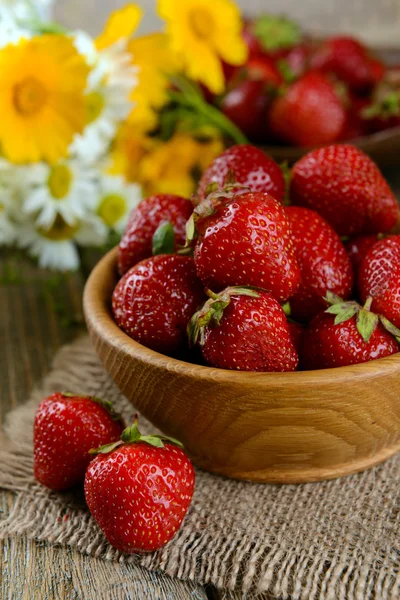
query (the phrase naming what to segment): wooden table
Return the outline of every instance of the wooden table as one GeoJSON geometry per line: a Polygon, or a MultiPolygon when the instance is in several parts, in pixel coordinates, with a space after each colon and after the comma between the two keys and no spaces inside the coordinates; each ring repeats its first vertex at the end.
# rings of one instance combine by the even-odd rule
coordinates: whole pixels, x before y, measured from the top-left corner
{"type": "MultiPolygon", "coordinates": [[[[25,402],[34,386],[42,379],[49,370],[54,356],[59,348],[76,337],[84,328],[81,304],[82,291],[86,274],[82,272],[62,278],[39,270],[22,257],[17,257],[0,249],[0,405],[0,425],[8,411],[25,402]]],[[[209,600],[241,600],[241,594],[221,592],[210,586],[204,587],[174,579],[160,573],[153,573],[132,564],[120,564],[85,556],[69,548],[50,547],[45,544],[21,539],[13,539],[0,542],[0,599],[5,600],[209,600]]],[[[0,495],[0,511],[4,516],[9,513],[15,500],[15,494],[2,491],[0,495]]],[[[386,172],[388,178],[400,197],[400,167],[386,172]]],[[[266,595],[259,600],[268,600],[266,595]]]]}

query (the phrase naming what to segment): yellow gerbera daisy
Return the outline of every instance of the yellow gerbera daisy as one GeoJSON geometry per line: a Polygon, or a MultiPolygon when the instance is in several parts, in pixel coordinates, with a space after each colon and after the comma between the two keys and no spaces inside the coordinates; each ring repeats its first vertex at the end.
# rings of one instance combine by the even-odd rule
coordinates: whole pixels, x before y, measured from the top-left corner
{"type": "Polygon", "coordinates": [[[113,11],[106,23],[103,31],[97,38],[95,43],[97,50],[102,50],[112,45],[121,40],[130,38],[137,28],[142,17],[142,9],[136,4],[131,3],[124,6],[123,8],[113,11]]]}
{"type": "Polygon", "coordinates": [[[81,131],[85,123],[84,104],[84,92],[88,70],[85,60],[78,54],[70,38],[60,35],[45,35],[27,40],[22,40],[16,45],[9,45],[0,50],[0,142],[3,153],[10,161],[18,163],[45,160],[53,163],[65,155],[75,133],[81,131]]]}
{"type": "Polygon", "coordinates": [[[181,69],[182,64],[177,55],[171,50],[167,36],[162,33],[155,33],[136,38],[129,43],[128,48],[133,58],[133,63],[138,69],[138,83],[131,96],[134,107],[129,118],[129,122],[144,131],[149,131],[157,125],[157,111],[161,109],[168,99],[167,91],[170,85],[168,76],[177,72],[181,69]]]}
{"type": "Polygon", "coordinates": [[[189,77],[203,83],[212,91],[217,94],[223,92],[224,86],[224,78],[220,58],[229,64],[238,65],[245,64],[247,50],[241,35],[242,23],[240,12],[232,0],[158,0],[158,14],[167,22],[167,32],[170,36],[172,49],[182,55],[186,72],[189,77]]]}

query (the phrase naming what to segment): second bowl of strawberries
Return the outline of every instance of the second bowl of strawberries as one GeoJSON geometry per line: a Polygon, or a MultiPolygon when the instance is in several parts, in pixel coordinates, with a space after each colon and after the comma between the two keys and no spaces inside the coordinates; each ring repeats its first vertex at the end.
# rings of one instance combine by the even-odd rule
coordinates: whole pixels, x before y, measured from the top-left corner
{"type": "Polygon", "coordinates": [[[268,15],[261,15],[244,23],[243,37],[248,49],[248,59],[243,67],[225,67],[226,90],[222,97],[209,96],[209,101],[217,105],[228,118],[235,123],[252,142],[287,146],[308,147],[353,139],[383,130],[400,126],[400,80],[398,67],[386,65],[363,43],[351,36],[337,35],[320,40],[312,39],[303,33],[298,25],[287,17],[268,15]]]}
{"type": "Polygon", "coordinates": [[[390,233],[400,219],[397,200],[376,164],[364,153],[352,145],[335,144],[313,150],[300,159],[289,173],[256,147],[244,144],[231,147],[213,161],[202,175],[197,193],[191,200],[173,196],[152,196],[134,209],[118,249],[118,265],[122,276],[115,289],[112,304],[116,324],[131,338],[153,350],[184,361],[230,370],[276,372],[337,367],[371,360],[399,352],[400,332],[400,236],[390,233]]]}

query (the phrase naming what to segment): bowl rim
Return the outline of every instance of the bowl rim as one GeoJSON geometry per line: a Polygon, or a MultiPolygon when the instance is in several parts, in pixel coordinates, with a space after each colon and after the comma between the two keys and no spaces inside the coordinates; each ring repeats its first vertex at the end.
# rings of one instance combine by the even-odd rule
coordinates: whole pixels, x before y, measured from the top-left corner
{"type": "Polygon", "coordinates": [[[116,276],[117,245],[101,258],[92,271],[85,285],[83,299],[83,305],[85,318],[88,329],[93,331],[101,340],[106,339],[109,345],[121,348],[127,354],[139,361],[182,375],[201,380],[219,380],[225,383],[236,384],[260,385],[264,386],[290,384],[297,383],[300,387],[321,384],[325,385],[328,381],[337,385],[347,380],[374,378],[383,372],[388,375],[394,372],[400,373],[400,352],[387,357],[353,365],[326,369],[308,371],[278,372],[258,372],[238,371],[223,369],[191,363],[161,354],[142,345],[131,338],[117,326],[112,316],[110,303],[104,298],[112,288],[112,277],[116,276]]]}

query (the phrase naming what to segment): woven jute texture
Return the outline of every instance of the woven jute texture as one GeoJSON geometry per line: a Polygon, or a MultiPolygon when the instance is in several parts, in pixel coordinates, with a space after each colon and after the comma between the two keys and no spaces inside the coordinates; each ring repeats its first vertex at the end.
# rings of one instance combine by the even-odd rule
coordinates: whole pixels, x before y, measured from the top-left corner
{"type": "MultiPolygon", "coordinates": [[[[85,337],[62,349],[55,359],[54,369],[26,405],[10,414],[0,441],[0,486],[17,492],[18,496],[13,513],[0,524],[0,536],[25,536],[55,544],[67,544],[86,554],[110,560],[133,561],[151,570],[158,569],[182,579],[192,579],[202,584],[210,582],[218,587],[241,590],[245,598],[253,599],[262,591],[281,599],[328,600],[400,599],[400,456],[368,472],[334,481],[301,485],[275,486],[233,481],[197,470],[195,496],[188,514],[179,533],[165,548],[153,554],[138,556],[123,556],[110,546],[85,507],[82,493],[58,494],[48,491],[34,481],[32,473],[32,425],[36,406],[44,396],[56,390],[70,390],[104,397],[111,400],[129,421],[134,409],[115,387],[96,357],[89,340],[85,337]]],[[[142,418],[143,431],[154,429],[142,418]]]]}

